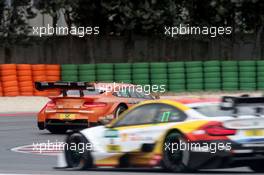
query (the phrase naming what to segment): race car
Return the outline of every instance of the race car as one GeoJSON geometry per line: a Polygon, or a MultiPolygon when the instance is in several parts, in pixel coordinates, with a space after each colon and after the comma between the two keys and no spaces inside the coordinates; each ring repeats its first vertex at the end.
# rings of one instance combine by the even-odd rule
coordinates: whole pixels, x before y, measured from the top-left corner
{"type": "Polygon", "coordinates": [[[81,131],[70,134],[65,141],[63,153],[58,156],[58,167],[63,168],[87,169],[97,167],[161,167],[168,171],[179,172],[193,171],[199,169],[223,168],[243,166],[248,166],[253,170],[257,172],[264,172],[264,167],[261,165],[264,160],[264,124],[263,111],[264,97],[223,97],[221,103],[218,99],[202,100],[160,100],[144,101],[121,114],[121,116],[110,124],[106,126],[101,126],[85,129],[81,131]]]}
{"type": "Polygon", "coordinates": [[[40,111],[37,118],[38,124],[38,128],[42,130],[46,129],[52,133],[64,133],[70,129],[81,129],[105,123],[119,116],[123,112],[131,106],[140,102],[140,101],[154,99],[154,97],[149,94],[145,94],[144,92],[139,92],[135,91],[135,85],[119,83],[96,83],[74,82],[57,82],[53,83],[49,82],[36,82],[35,85],[37,90],[61,89],[62,93],[60,96],[48,97],[51,99],[40,111]]]}

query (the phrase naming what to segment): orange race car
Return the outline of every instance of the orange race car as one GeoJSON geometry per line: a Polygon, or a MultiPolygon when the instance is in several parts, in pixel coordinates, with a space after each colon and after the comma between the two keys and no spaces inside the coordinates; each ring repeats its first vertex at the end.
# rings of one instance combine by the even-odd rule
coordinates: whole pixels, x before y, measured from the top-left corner
{"type": "Polygon", "coordinates": [[[154,97],[141,92],[135,91],[135,85],[130,84],[112,83],[97,83],[75,82],[56,82],[52,83],[48,82],[36,82],[35,85],[37,90],[60,89],[62,93],[60,96],[52,97],[48,97],[51,99],[41,110],[38,115],[38,128],[42,130],[46,129],[52,133],[64,133],[70,129],[79,129],[103,124],[113,119],[130,107],[130,106],[140,102],[140,101],[154,99],[154,97]]]}

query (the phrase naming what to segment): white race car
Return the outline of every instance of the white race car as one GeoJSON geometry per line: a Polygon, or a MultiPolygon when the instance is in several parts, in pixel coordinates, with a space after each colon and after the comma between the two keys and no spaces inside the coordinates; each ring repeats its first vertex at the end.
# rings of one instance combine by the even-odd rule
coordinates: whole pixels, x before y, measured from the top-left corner
{"type": "Polygon", "coordinates": [[[176,172],[181,172],[205,168],[222,168],[242,166],[248,166],[253,170],[257,172],[264,172],[264,167],[260,165],[264,160],[264,121],[263,112],[264,97],[253,98],[249,97],[224,97],[222,102],[215,99],[202,99],[190,100],[182,99],[174,101],[170,100],[155,100],[143,102],[131,108],[122,114],[119,119],[107,126],[101,126],[85,129],[79,132],[70,134],[66,140],[64,152],[59,157],[59,167],[87,169],[95,167],[107,166],[116,167],[162,167],[168,170],[176,172]]]}

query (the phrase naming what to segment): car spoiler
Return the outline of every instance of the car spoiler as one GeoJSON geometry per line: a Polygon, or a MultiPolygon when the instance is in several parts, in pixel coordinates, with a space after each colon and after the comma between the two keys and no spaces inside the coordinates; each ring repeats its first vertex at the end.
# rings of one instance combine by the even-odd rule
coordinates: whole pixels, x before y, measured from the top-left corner
{"type": "Polygon", "coordinates": [[[258,114],[264,107],[264,97],[255,97],[243,96],[239,97],[229,96],[223,96],[222,99],[220,106],[221,109],[224,110],[234,110],[234,114],[238,113],[237,112],[237,107],[244,106],[251,106],[251,107],[256,109],[256,113],[258,114]]]}
{"type": "Polygon", "coordinates": [[[35,88],[40,91],[42,91],[52,89],[70,90],[95,90],[95,87],[93,83],[85,82],[35,82],[35,88]]]}

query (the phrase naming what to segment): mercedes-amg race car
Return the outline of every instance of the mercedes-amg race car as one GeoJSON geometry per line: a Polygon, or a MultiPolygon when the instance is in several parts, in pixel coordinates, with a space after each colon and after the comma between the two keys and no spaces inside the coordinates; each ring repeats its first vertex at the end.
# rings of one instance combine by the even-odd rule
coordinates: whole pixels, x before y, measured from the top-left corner
{"type": "Polygon", "coordinates": [[[262,164],[264,160],[264,122],[263,113],[264,97],[223,97],[223,101],[213,99],[207,100],[180,100],[176,101],[168,100],[159,100],[145,101],[133,107],[126,111],[117,119],[107,126],[101,126],[85,129],[79,132],[73,133],[68,136],[64,145],[64,152],[58,156],[58,167],[85,169],[104,166],[119,167],[162,167],[168,170],[176,172],[181,172],[200,169],[223,168],[243,166],[248,166],[253,170],[257,172],[264,172],[264,167],[262,164]]]}
{"type": "Polygon", "coordinates": [[[57,82],[53,83],[45,82],[36,82],[36,89],[41,90],[58,89],[62,91],[61,96],[49,97],[51,99],[41,110],[38,115],[38,128],[41,130],[47,129],[52,133],[65,133],[69,129],[74,129],[85,128],[98,125],[114,119],[131,106],[145,100],[155,99],[149,93],[149,95],[142,92],[138,92],[134,90],[135,85],[119,83],[96,83],[74,82],[57,82]]]}

